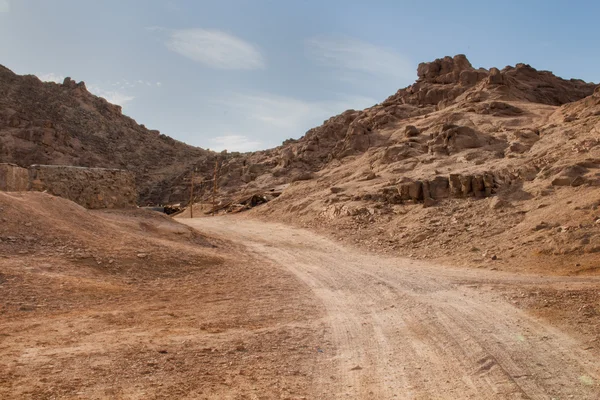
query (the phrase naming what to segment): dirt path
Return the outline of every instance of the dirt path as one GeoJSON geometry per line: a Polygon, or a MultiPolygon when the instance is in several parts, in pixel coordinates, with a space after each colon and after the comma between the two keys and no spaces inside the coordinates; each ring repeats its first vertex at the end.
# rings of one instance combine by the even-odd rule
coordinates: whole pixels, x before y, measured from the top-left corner
{"type": "Polygon", "coordinates": [[[277,224],[223,217],[179,220],[200,230],[242,244],[257,257],[271,259],[274,264],[287,269],[311,289],[327,310],[326,322],[331,346],[324,346],[314,391],[320,398],[381,399],[600,399],[600,362],[591,350],[571,336],[516,308],[494,290],[495,284],[585,287],[600,284],[596,278],[556,278],[519,276],[484,270],[461,270],[429,265],[411,260],[368,255],[340,245],[311,232],[277,224]]]}

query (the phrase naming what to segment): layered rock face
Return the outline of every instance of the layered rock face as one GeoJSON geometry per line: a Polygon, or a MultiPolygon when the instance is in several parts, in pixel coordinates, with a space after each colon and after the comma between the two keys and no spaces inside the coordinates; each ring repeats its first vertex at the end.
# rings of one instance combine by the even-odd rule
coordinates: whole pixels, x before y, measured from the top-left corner
{"type": "Polygon", "coordinates": [[[406,202],[411,202],[417,204],[421,203],[427,206],[435,205],[437,201],[449,198],[466,198],[471,197],[478,198],[491,197],[496,191],[500,182],[498,177],[489,171],[484,173],[471,175],[467,174],[451,174],[448,176],[435,176],[428,179],[405,179],[405,181],[397,185],[385,188],[381,190],[382,196],[377,199],[390,204],[403,204],[406,202]]]}
{"type": "Polygon", "coordinates": [[[128,171],[115,169],[91,168],[49,165],[33,165],[28,168],[23,168],[13,164],[0,164],[0,191],[17,192],[33,190],[45,192],[71,200],[88,209],[121,208],[135,207],[137,202],[137,193],[134,174],[128,171]]]}
{"type": "MultiPolygon", "coordinates": [[[[192,147],[150,130],[121,114],[121,109],[87,92],[85,85],[67,78],[63,84],[43,83],[33,76],[18,76],[0,67],[0,161],[11,162],[24,166],[36,163],[125,169],[133,172],[140,194],[138,201],[145,204],[187,202],[192,171],[196,171],[200,197],[210,194],[215,162],[218,162],[218,189],[225,194],[258,190],[282,184],[313,179],[317,173],[360,160],[418,181],[423,176],[436,176],[435,171],[427,171],[428,165],[463,163],[466,168],[509,159],[519,163],[539,147],[545,134],[553,129],[540,126],[557,107],[563,106],[564,112],[558,123],[574,123],[591,111],[595,85],[578,80],[564,80],[547,71],[538,71],[526,64],[502,68],[474,68],[463,54],[419,64],[415,83],[397,92],[382,102],[364,110],[349,110],[332,117],[297,140],[288,140],[277,148],[245,154],[215,153],[192,147]]],[[[526,167],[540,169],[543,161],[535,161],[526,167]]],[[[505,165],[492,166],[486,170],[502,169],[505,165]]],[[[590,142],[577,145],[588,149],[590,142]]]]}
{"type": "MultiPolygon", "coordinates": [[[[381,149],[385,149],[381,161],[388,164],[428,154],[442,157],[460,153],[469,149],[479,149],[513,156],[526,153],[540,136],[529,128],[514,133],[514,137],[500,137],[488,128],[496,116],[500,124],[508,123],[508,116],[525,120],[530,117],[520,103],[558,106],[585,98],[593,93],[595,85],[578,80],[564,80],[547,71],[538,71],[526,64],[518,64],[514,67],[484,69],[474,68],[463,54],[419,64],[415,83],[391,96],[381,103],[361,111],[349,110],[327,120],[321,126],[311,129],[301,139],[288,141],[279,147],[245,156],[244,161],[262,172],[250,175],[236,174],[244,177],[242,185],[265,184],[281,184],[302,173],[318,171],[333,163],[381,149]],[[488,117],[490,121],[479,128],[469,115],[488,117]],[[395,136],[397,131],[404,129],[402,140],[395,136]],[[437,119],[433,118],[435,111],[440,113],[437,119]],[[419,118],[428,123],[419,123],[419,118]]],[[[225,161],[229,173],[237,167],[225,161]]],[[[513,135],[509,126],[500,128],[513,135]]]]}
{"type": "Polygon", "coordinates": [[[135,176],[132,172],[116,169],[88,168],[65,166],[39,165],[32,165],[29,170],[30,190],[47,192],[51,194],[71,200],[89,209],[118,208],[136,207],[137,195],[135,184],[135,176]]]}
{"type": "Polygon", "coordinates": [[[171,188],[170,182],[188,171],[194,163],[201,159],[213,157],[213,153],[181,143],[157,131],[147,129],[122,113],[120,107],[88,92],[83,82],[78,83],[67,77],[62,84],[41,82],[36,76],[19,76],[0,65],[0,162],[13,163],[23,167],[35,164],[65,165],[125,169],[133,172],[140,191],[140,201],[157,203],[183,200],[185,196],[181,190],[171,188]]]}
{"type": "Polygon", "coordinates": [[[8,191],[12,192],[25,191],[29,189],[29,174],[27,169],[18,166],[14,164],[4,163],[0,163],[0,191],[8,191]]]}

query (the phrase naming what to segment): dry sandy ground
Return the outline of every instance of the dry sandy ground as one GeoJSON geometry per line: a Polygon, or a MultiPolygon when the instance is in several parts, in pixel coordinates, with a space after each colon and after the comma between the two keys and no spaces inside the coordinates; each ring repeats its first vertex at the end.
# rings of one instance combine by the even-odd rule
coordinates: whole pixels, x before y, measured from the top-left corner
{"type": "Polygon", "coordinates": [[[318,321],[324,311],[305,286],[299,285],[289,272],[245,255],[242,248],[229,242],[203,236],[163,215],[147,212],[90,212],[66,200],[41,193],[6,194],[0,192],[0,399],[273,399],[310,397],[315,372],[311,366],[323,355],[316,349],[322,345],[323,333],[318,321]]]}
{"type": "Polygon", "coordinates": [[[0,194],[0,399],[287,399],[597,399],[600,395],[598,278],[526,275],[483,269],[454,269],[441,265],[368,253],[301,229],[234,216],[175,220],[156,213],[136,211],[91,212],[63,199],[40,193],[0,194]]]}
{"type": "Polygon", "coordinates": [[[341,245],[307,231],[282,225],[232,217],[180,219],[199,230],[243,244],[255,258],[271,260],[272,268],[292,271],[301,286],[309,288],[325,309],[326,336],[321,348],[323,356],[314,364],[315,378],[309,398],[388,399],[600,399],[600,364],[597,344],[598,320],[594,310],[584,316],[581,307],[590,307],[595,310],[600,279],[593,277],[549,277],[473,269],[453,269],[412,260],[370,255],[341,245]],[[573,325],[573,318],[582,320],[584,327],[573,325]]]}

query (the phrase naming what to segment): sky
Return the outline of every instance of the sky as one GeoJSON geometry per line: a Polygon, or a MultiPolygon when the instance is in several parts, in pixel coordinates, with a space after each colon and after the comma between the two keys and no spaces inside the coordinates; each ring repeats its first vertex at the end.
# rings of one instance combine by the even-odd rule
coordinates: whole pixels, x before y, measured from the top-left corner
{"type": "Polygon", "coordinates": [[[309,0],[0,0],[0,63],[18,74],[33,74],[46,81],[59,81],[68,76],[78,81],[84,81],[91,92],[123,107],[123,112],[148,127],[192,145],[214,150],[249,151],[274,147],[289,138],[299,138],[309,129],[347,109],[362,109],[376,104],[415,81],[417,63],[465,53],[474,67],[502,67],[522,62],[564,77],[600,82],[600,23],[600,1],[529,0],[477,1],[397,0],[393,1],[309,0]]]}

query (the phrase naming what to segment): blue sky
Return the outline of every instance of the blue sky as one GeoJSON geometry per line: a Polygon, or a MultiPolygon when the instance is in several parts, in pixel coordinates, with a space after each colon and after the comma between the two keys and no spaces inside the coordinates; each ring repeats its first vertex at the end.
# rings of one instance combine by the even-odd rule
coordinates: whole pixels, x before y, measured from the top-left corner
{"type": "Polygon", "coordinates": [[[600,82],[600,23],[600,3],[592,1],[430,1],[244,0],[197,1],[183,0],[0,0],[0,63],[20,74],[35,74],[45,80],[61,80],[66,76],[85,81],[89,90],[123,106],[124,113],[151,128],[191,144],[216,150],[245,151],[273,147],[290,137],[297,138],[329,117],[350,108],[361,109],[379,102],[415,80],[417,63],[449,55],[465,53],[475,67],[502,67],[520,62],[551,71],[562,77],[600,82]]]}

